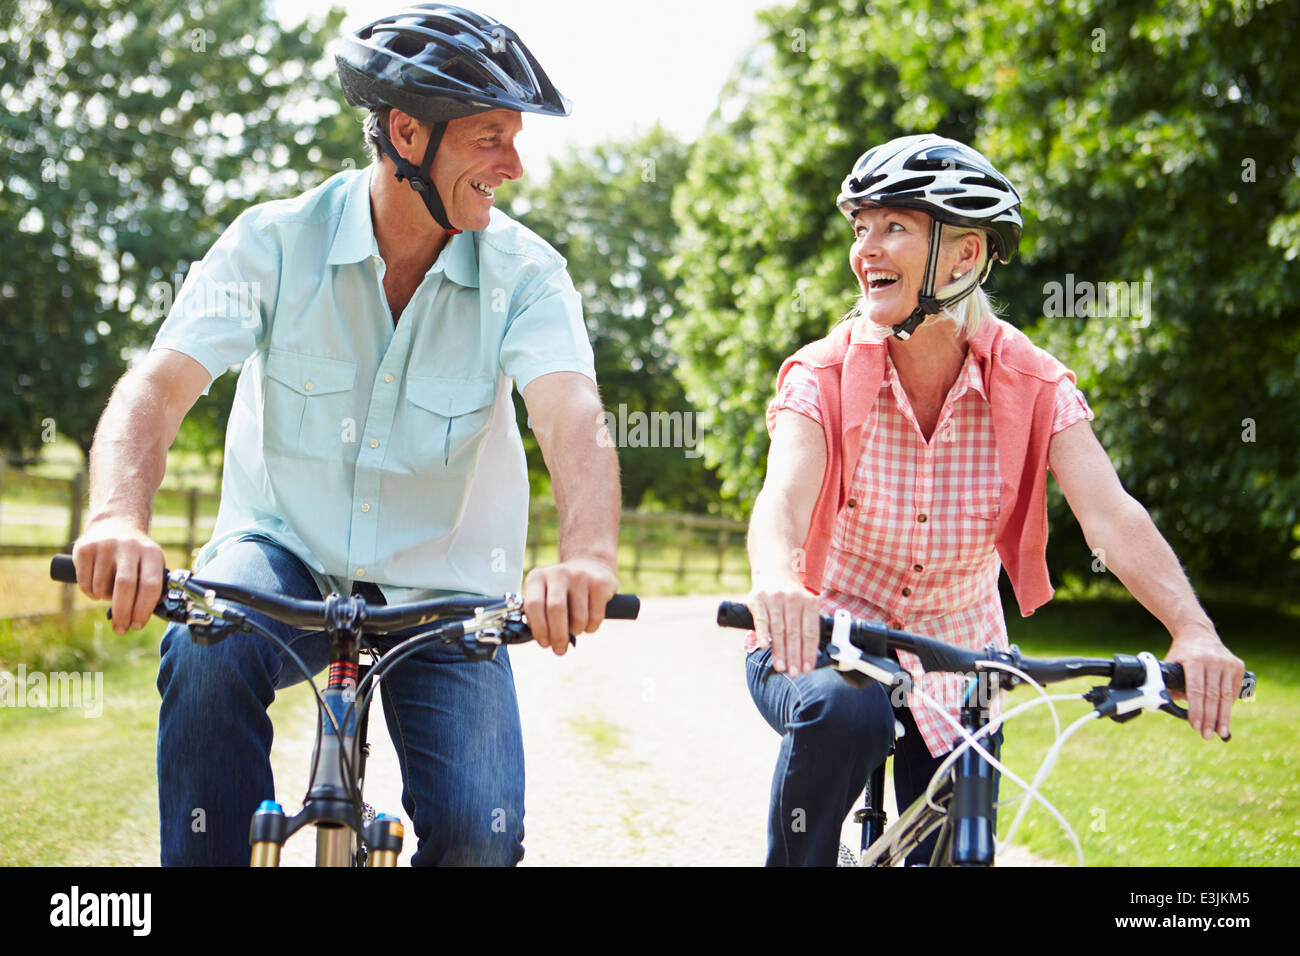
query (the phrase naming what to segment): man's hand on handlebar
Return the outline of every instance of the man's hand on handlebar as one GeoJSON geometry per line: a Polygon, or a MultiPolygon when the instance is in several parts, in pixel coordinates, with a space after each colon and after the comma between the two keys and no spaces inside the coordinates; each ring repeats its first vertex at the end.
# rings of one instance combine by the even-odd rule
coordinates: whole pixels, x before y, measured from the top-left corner
{"type": "Polygon", "coordinates": [[[146,626],[162,595],[165,560],[163,549],[146,534],[131,524],[116,518],[102,518],[89,522],[84,533],[75,543],[72,552],[80,588],[87,597],[96,600],[112,600],[112,628],[118,635],[146,626]]]}
{"type": "Polygon", "coordinates": [[[787,673],[791,678],[813,672],[818,655],[819,639],[819,607],[817,597],[797,582],[754,586],[745,599],[754,617],[754,628],[760,647],[772,647],[771,659],[774,670],[787,673]]]}
{"type": "Polygon", "coordinates": [[[568,651],[570,635],[595,632],[604,620],[606,604],[617,593],[618,579],[614,572],[602,561],[585,558],[574,558],[555,565],[533,569],[526,577],[523,588],[524,612],[534,638],[539,645],[550,648],[559,657],[568,651]]]}

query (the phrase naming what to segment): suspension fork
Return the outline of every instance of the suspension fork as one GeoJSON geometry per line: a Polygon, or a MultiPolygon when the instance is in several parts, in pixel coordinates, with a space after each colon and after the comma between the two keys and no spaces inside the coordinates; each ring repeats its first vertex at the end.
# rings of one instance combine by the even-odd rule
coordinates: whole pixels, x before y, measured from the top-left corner
{"type": "Polygon", "coordinates": [[[317,827],[317,866],[351,866],[359,835],[354,831],[356,811],[349,788],[340,767],[341,758],[353,768],[354,781],[359,783],[361,769],[354,761],[359,717],[353,705],[359,680],[359,637],[352,608],[343,604],[351,599],[336,599],[340,605],[335,609],[327,608],[327,629],[331,636],[327,687],[321,692],[327,709],[334,719],[334,725],[324,720],[313,757],[314,772],[307,798],[311,819],[317,827]]]}
{"type": "MultiPolygon", "coordinates": [[[[994,806],[997,788],[997,772],[971,747],[961,754],[954,767],[953,798],[950,808],[954,823],[950,831],[951,866],[992,866],[994,857],[994,806]]],[[[964,703],[960,713],[960,724],[967,733],[975,735],[989,723],[989,711],[986,705],[997,691],[997,679],[987,672],[981,672],[972,695],[976,701],[964,703]]],[[[994,757],[1000,759],[1000,742],[986,737],[980,742],[994,757]]],[[[965,739],[958,738],[957,746],[965,739]]]]}

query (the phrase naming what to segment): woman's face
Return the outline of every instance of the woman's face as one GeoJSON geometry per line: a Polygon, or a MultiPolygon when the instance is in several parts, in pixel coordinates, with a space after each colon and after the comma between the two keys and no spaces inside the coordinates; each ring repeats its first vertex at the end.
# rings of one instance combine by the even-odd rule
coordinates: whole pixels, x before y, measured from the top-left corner
{"type": "MultiPolygon", "coordinates": [[[[864,315],[878,325],[892,326],[904,321],[918,305],[929,248],[931,217],[923,212],[897,207],[865,207],[857,212],[853,220],[855,237],[850,256],[850,265],[862,288],[865,302],[864,315]]],[[[949,282],[958,250],[941,247],[935,286],[941,287],[949,282]]]]}

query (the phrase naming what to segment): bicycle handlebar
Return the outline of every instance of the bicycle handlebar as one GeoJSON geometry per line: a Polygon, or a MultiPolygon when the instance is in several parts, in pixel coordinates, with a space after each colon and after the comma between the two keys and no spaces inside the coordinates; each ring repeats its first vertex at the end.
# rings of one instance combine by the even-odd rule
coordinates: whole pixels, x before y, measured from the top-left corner
{"type": "MultiPolygon", "coordinates": [[[[1136,659],[1121,654],[1112,659],[1080,658],[1039,659],[1020,657],[1018,653],[1002,657],[959,649],[930,638],[891,629],[879,623],[854,619],[850,631],[850,642],[861,651],[873,657],[887,658],[890,649],[900,649],[916,654],[924,670],[954,673],[969,673],[979,669],[980,664],[995,661],[1012,664],[1042,684],[1055,683],[1081,676],[1115,677],[1118,669],[1128,668],[1136,679],[1143,671],[1136,659]]],[[[754,629],[752,613],[744,603],[720,602],[717,618],[719,626],[743,629],[754,629]]],[[[1173,690],[1184,690],[1184,676],[1181,664],[1160,660],[1159,664],[1166,688],[1173,690]]],[[[1238,697],[1246,700],[1254,696],[1256,678],[1253,672],[1245,671],[1238,697]]],[[[820,647],[825,648],[831,639],[833,619],[823,614],[820,618],[820,647]]]]}
{"type": "MultiPolygon", "coordinates": [[[[420,626],[443,619],[472,617],[477,609],[494,602],[491,598],[466,596],[437,599],[391,606],[369,605],[365,606],[364,627],[368,633],[383,634],[420,626]]],[[[313,628],[326,626],[327,601],[316,601],[284,597],[239,586],[190,578],[190,585],[214,592],[217,597],[238,603],[294,627],[313,628]]],[[[617,594],[607,603],[605,617],[611,619],[635,620],[639,613],[640,599],[634,594],[617,594]]],[[[70,555],[58,554],[51,559],[50,575],[53,580],[71,584],[77,584],[75,565],[70,555]]],[[[164,568],[164,600],[170,572],[164,568]]]]}

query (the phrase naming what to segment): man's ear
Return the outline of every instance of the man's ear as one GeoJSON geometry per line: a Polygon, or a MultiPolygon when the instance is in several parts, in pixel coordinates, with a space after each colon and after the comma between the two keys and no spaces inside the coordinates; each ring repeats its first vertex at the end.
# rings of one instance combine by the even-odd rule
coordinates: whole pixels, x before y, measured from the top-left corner
{"type": "Polygon", "coordinates": [[[409,162],[418,165],[422,157],[415,155],[422,139],[427,139],[426,125],[398,109],[394,108],[390,111],[388,135],[398,153],[409,162]]]}

